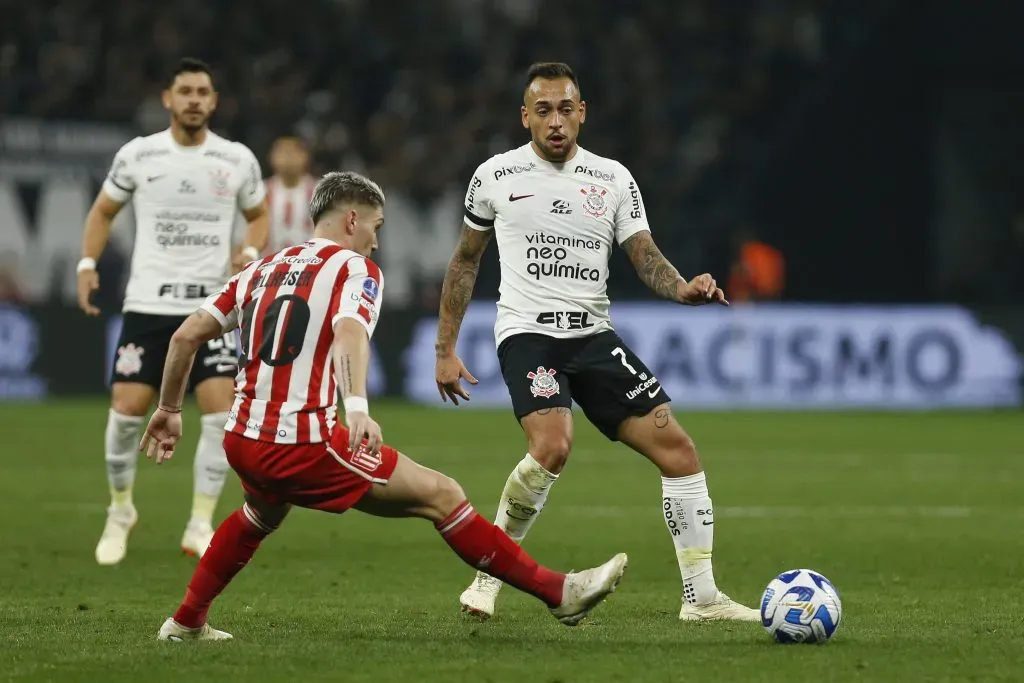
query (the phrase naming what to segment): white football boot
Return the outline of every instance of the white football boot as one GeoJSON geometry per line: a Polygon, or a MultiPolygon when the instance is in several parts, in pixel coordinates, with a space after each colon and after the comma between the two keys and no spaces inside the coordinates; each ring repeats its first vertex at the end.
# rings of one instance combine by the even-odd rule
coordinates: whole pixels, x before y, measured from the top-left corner
{"type": "Polygon", "coordinates": [[[185,530],[180,544],[182,552],[188,555],[201,558],[208,548],[215,532],[210,523],[205,521],[201,522],[190,521],[185,530]]]}
{"type": "Polygon", "coordinates": [[[693,605],[684,600],[678,619],[685,621],[713,621],[726,620],[748,622],[761,622],[760,614],[758,610],[741,605],[730,598],[719,590],[714,601],[700,605],[693,605]]]}
{"type": "Polygon", "coordinates": [[[157,636],[157,640],[162,641],[180,642],[187,641],[215,641],[230,640],[234,637],[229,633],[212,628],[208,623],[199,628],[191,629],[183,627],[170,617],[162,625],[157,636]]]}
{"type": "Polygon", "coordinates": [[[121,562],[126,554],[128,536],[139,518],[133,505],[109,505],[107,519],[101,537],[95,549],[95,558],[99,565],[115,565],[121,562]]]}
{"type": "Polygon", "coordinates": [[[580,572],[567,574],[564,586],[562,603],[558,607],[550,608],[551,613],[564,625],[575,626],[585,618],[594,607],[615,591],[628,565],[627,554],[619,553],[607,562],[597,567],[580,572]]]}
{"type": "Polygon", "coordinates": [[[499,580],[483,572],[478,571],[472,584],[460,595],[461,611],[471,616],[484,620],[493,616],[495,609],[495,601],[503,583],[499,580]]]}

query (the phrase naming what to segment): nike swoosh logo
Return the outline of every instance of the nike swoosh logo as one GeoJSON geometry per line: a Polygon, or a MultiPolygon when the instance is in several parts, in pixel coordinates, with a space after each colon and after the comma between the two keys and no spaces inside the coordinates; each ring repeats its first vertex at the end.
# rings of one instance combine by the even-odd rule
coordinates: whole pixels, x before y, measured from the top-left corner
{"type": "Polygon", "coordinates": [[[147,177],[147,183],[151,183],[161,178],[165,177],[166,174],[160,174],[162,175],[151,176],[147,177]]]}
{"type": "Polygon", "coordinates": [[[712,525],[715,523],[712,521],[703,520],[702,523],[704,525],[712,525]]]}
{"type": "Polygon", "coordinates": [[[513,195],[515,194],[510,194],[509,198],[509,202],[513,202],[535,196],[532,194],[517,196],[513,195]]]}
{"type": "Polygon", "coordinates": [[[225,372],[229,370],[237,370],[237,366],[230,364],[218,364],[215,366],[216,372],[221,373],[225,372]]]}
{"type": "Polygon", "coordinates": [[[661,392],[662,388],[660,385],[658,388],[652,391],[649,391],[648,394],[649,398],[653,398],[658,395],[657,394],[661,392]]]}

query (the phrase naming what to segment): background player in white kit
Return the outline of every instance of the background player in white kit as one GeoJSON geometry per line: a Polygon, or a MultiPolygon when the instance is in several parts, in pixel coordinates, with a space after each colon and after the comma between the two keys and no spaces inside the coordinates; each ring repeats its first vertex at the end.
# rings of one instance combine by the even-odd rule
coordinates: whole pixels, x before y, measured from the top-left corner
{"type": "MultiPolygon", "coordinates": [[[[131,140],[117,152],[108,176],[87,217],[78,272],[79,304],[88,315],[99,315],[89,296],[100,286],[95,266],[108,240],[113,219],[129,199],[135,211],[136,237],[123,309],[123,324],[112,375],[112,398],[105,435],[105,456],[111,499],[106,523],[94,555],[101,565],[117,564],[125,557],[128,534],[138,518],[132,497],[138,444],[144,418],[157,395],[170,338],[180,323],[248,261],[258,258],[267,241],[268,223],[262,174],[256,158],[247,147],[214,134],[207,125],[218,101],[209,66],[198,60],[182,59],[162,96],[171,118],[168,130],[131,140]],[[240,210],[248,222],[244,244],[232,258],[232,227],[240,210]]],[[[225,334],[203,346],[191,370],[190,382],[203,418],[194,466],[193,510],[181,541],[182,551],[202,556],[213,536],[212,519],[229,467],[223,449],[223,428],[233,400],[234,378],[237,372],[237,347],[234,334],[225,334]]]]}
{"type": "MultiPolygon", "coordinates": [[[[522,112],[522,124],[532,132],[532,142],[481,163],[469,185],[465,206],[465,226],[444,280],[438,333],[436,377],[442,400],[469,399],[459,379],[476,382],[455,353],[458,332],[474,286],[482,254],[494,234],[501,254],[501,282],[495,333],[501,370],[528,443],[528,453],[512,472],[501,495],[495,524],[521,543],[542,508],[570,453],[573,431],[571,404],[574,399],[588,418],[608,439],[621,441],[653,462],[662,474],[662,510],[674,544],[683,582],[681,620],[727,619],[758,622],[758,612],[735,602],[718,590],[712,571],[713,508],[694,443],[673,417],[666,394],[655,376],[611,328],[607,294],[608,260],[615,241],[625,250],[643,282],[658,295],[683,304],[728,303],[710,274],[685,281],[652,241],[640,191],[625,166],[579,147],[575,139],[587,113],[573,70],[563,63],[539,63],[529,68],[522,112]]],[[[481,572],[460,598],[463,610],[484,618],[492,616],[501,583],[481,572]]]]}

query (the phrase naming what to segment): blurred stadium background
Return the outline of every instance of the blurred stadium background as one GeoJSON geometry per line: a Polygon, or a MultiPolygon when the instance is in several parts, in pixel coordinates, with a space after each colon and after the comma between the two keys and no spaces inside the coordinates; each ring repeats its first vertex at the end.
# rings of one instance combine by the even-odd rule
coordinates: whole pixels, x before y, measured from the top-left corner
{"type": "MultiPolygon", "coordinates": [[[[380,259],[388,277],[386,332],[378,342],[377,391],[396,396],[417,396],[433,365],[419,325],[435,315],[440,281],[459,230],[462,198],[476,163],[527,140],[517,118],[523,69],[533,60],[555,57],[575,64],[592,111],[580,142],[631,167],[645,195],[656,239],[684,275],[710,271],[729,285],[733,300],[780,302],[769,311],[735,311],[705,326],[688,310],[631,308],[651,298],[620,254],[615,254],[611,287],[618,325],[628,333],[656,315],[670,344],[655,362],[670,393],[727,405],[759,399],[780,405],[853,401],[870,405],[1016,404],[1020,401],[1018,355],[1024,328],[1017,306],[1024,296],[1024,164],[1020,164],[1023,50],[1005,17],[1017,4],[993,1],[968,10],[959,2],[764,0],[654,2],[498,0],[449,0],[437,3],[341,0],[149,4],[64,0],[8,4],[0,34],[0,294],[4,302],[0,395],[13,399],[102,392],[105,367],[80,361],[103,356],[107,333],[72,309],[82,219],[117,147],[135,135],[156,132],[168,124],[158,98],[167,72],[182,55],[198,55],[215,66],[221,97],[213,128],[250,145],[272,176],[268,150],[279,135],[297,134],[311,146],[313,174],[340,167],[369,172],[387,188],[389,203],[380,259]],[[68,337],[83,345],[73,358],[57,350],[68,337]],[[717,372],[714,346],[723,343],[722,359],[735,370],[717,372]],[[678,363],[683,351],[693,354],[691,372],[678,363]],[[875,306],[859,315],[844,306],[852,303],[875,306]]],[[[101,266],[103,308],[116,323],[132,241],[133,217],[125,210],[101,266]]],[[[487,336],[487,306],[469,326],[465,351],[489,382],[498,381],[487,336]]],[[[493,301],[497,288],[496,252],[491,248],[476,292],[480,302],[493,301]]]]}
{"type": "Polygon", "coordinates": [[[40,640],[17,636],[0,660],[0,675],[19,680],[179,680],[183,674],[247,680],[328,679],[335,661],[308,637],[350,638],[347,661],[373,664],[346,679],[522,680],[527,639],[546,680],[635,680],[639,669],[662,681],[679,672],[671,647],[687,639],[687,667],[707,665],[730,680],[854,679],[1013,680],[1022,626],[1020,503],[1024,326],[1024,44],[1019,35],[1024,8],[1008,0],[728,0],[305,0],[148,3],[119,0],[0,2],[0,456],[3,544],[12,559],[0,582],[20,589],[0,603],[0,616],[17,634],[48,633],[40,640]],[[710,270],[736,302],[732,309],[683,309],[651,299],[620,253],[613,256],[611,289],[615,326],[656,372],[703,452],[721,521],[715,556],[726,590],[751,603],[771,577],[793,564],[819,568],[846,593],[848,646],[805,659],[779,659],[746,629],[681,631],[674,618],[678,580],[658,511],[653,471],[581,424],[575,459],[529,543],[541,559],[577,567],[626,543],[635,572],[593,631],[565,635],[519,597],[507,597],[508,617],[469,633],[452,612],[465,578],[428,530],[354,518],[343,525],[312,515],[284,529],[224,599],[220,617],[248,634],[233,655],[176,660],[175,674],[147,642],[186,582],[192,564],[171,555],[187,503],[191,464],[140,475],[137,497],[142,519],[124,567],[105,571],[91,562],[106,503],[101,447],[109,372],[134,224],[127,207],[100,264],[102,320],[88,319],[75,306],[75,271],[84,216],[120,144],[168,125],[159,97],[167,71],[184,55],[202,57],[215,68],[220,99],[213,130],[250,145],[271,177],[270,148],[279,135],[297,135],[309,145],[312,174],[343,167],[369,173],[383,184],[389,201],[379,257],[388,282],[386,306],[374,345],[373,391],[389,441],[456,476],[489,515],[508,469],[522,455],[521,435],[508,410],[491,337],[498,274],[495,248],[490,248],[458,348],[482,384],[473,391],[472,415],[441,410],[433,382],[432,345],[441,278],[461,225],[462,199],[473,168],[490,155],[527,141],[519,122],[522,72],[533,60],[562,59],[576,67],[590,112],[580,144],[628,165],[644,193],[655,238],[685,276],[710,270]],[[412,580],[387,563],[414,560],[423,567],[412,580]]]}

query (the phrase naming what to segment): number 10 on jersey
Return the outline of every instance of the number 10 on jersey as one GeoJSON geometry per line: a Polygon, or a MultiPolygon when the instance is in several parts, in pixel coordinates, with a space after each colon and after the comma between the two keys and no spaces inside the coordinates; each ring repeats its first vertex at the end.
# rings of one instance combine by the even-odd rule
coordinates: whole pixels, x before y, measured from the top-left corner
{"type": "Polygon", "coordinates": [[[268,366],[275,367],[291,364],[302,351],[310,318],[310,311],[307,301],[293,293],[275,297],[261,314],[259,340],[253,337],[255,320],[266,290],[252,297],[242,311],[241,330],[242,356],[249,361],[257,359],[268,366]]]}

